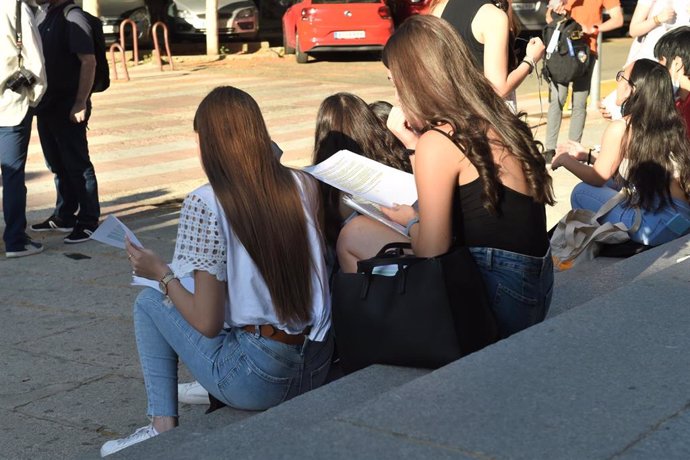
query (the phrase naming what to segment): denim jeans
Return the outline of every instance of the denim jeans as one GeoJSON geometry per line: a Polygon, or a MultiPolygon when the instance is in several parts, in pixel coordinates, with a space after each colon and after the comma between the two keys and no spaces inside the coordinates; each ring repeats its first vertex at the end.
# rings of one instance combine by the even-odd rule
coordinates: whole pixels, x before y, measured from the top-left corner
{"type": "Polygon", "coordinates": [[[25,184],[25,170],[28,146],[31,132],[32,112],[30,109],[19,125],[8,127],[0,127],[0,164],[2,177],[3,195],[3,210],[5,225],[3,236],[6,251],[19,251],[24,249],[27,238],[25,231],[27,223],[26,218],[26,202],[27,190],[25,184]]]}
{"type": "MultiPolygon", "coordinates": [[[[657,211],[651,211],[641,210],[641,224],[639,229],[630,236],[633,241],[644,244],[654,246],[668,242],[690,232],[690,205],[682,200],[673,199],[674,206],[667,206],[657,211]]],[[[584,183],[580,183],[573,190],[571,196],[571,204],[574,209],[586,209],[596,212],[610,199],[617,194],[617,190],[608,186],[598,187],[584,183]]],[[[629,227],[633,224],[635,216],[635,210],[620,203],[599,220],[607,222],[616,223],[621,222],[629,227]]]]}
{"type": "Polygon", "coordinates": [[[534,257],[499,249],[483,247],[471,247],[470,250],[481,272],[487,291],[490,304],[497,321],[500,337],[505,338],[528,327],[544,320],[548,311],[552,298],[554,279],[553,264],[550,249],[544,257],[534,257]]]}
{"type": "MultiPolygon", "coordinates": [[[[573,94],[572,111],[568,139],[580,142],[581,140],[586,119],[586,113],[587,99],[589,95],[593,70],[597,57],[593,55],[590,60],[590,64],[586,73],[581,77],[572,82],[572,90],[573,94]]],[[[549,85],[549,106],[547,114],[547,129],[545,143],[545,149],[555,149],[557,145],[562,119],[562,113],[566,100],[568,92],[568,85],[551,82],[549,85]]]]}
{"type": "Polygon", "coordinates": [[[221,331],[217,337],[208,338],[197,332],[167,300],[160,292],[148,287],[140,293],[135,302],[133,315],[136,340],[146,388],[149,416],[177,416],[177,377],[178,355],[199,383],[219,400],[232,407],[248,410],[264,410],[321,385],[325,380],[330,366],[333,344],[331,335],[323,342],[305,341],[304,345],[287,345],[238,328],[221,331]]]}
{"type": "MultiPolygon", "coordinates": [[[[62,111],[55,112],[40,112],[37,118],[37,126],[46,163],[50,171],[54,173],[57,196],[55,209],[53,214],[71,226],[77,223],[89,226],[97,225],[100,215],[100,208],[97,182],[94,167],[90,159],[86,131],[88,122],[74,123],[69,119],[69,114],[62,111]]],[[[87,111],[87,121],[90,114],[90,102],[87,111]]]]}

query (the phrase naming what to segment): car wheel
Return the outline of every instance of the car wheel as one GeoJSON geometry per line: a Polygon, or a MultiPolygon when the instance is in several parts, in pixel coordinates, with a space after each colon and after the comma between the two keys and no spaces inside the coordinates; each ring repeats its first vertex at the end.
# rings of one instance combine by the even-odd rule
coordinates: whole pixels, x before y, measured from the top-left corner
{"type": "Polygon", "coordinates": [[[302,52],[300,48],[299,36],[297,33],[296,36],[295,51],[296,59],[297,63],[304,64],[302,63],[307,63],[308,57],[307,53],[302,52]]]}
{"type": "Polygon", "coordinates": [[[283,38],[284,54],[286,55],[295,54],[295,48],[291,47],[288,46],[287,36],[285,32],[283,32],[283,38]]]}

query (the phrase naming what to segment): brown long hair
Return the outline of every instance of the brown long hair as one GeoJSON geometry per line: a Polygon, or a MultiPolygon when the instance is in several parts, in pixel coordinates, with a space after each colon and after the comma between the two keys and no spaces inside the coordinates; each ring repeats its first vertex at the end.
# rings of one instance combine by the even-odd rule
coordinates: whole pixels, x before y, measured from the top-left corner
{"type": "MultiPolygon", "coordinates": [[[[389,130],[385,128],[364,100],[351,93],[341,92],[328,97],[322,102],[318,112],[315,133],[315,146],[313,160],[315,164],[325,160],[341,149],[347,149],[353,152],[400,170],[408,172],[412,172],[409,160],[404,153],[405,147],[389,130]]],[[[326,183],[319,183],[321,199],[323,206],[323,223],[326,239],[329,244],[335,245],[342,221],[339,211],[340,203],[340,192],[326,183]]]]}
{"type": "Polygon", "coordinates": [[[255,100],[245,92],[233,87],[217,87],[204,98],[197,110],[194,120],[194,128],[199,136],[202,165],[216,196],[228,219],[232,230],[252,258],[266,283],[279,319],[284,322],[305,322],[310,319],[312,288],[310,274],[313,268],[306,217],[293,171],[281,165],[272,151],[270,139],[263,117],[255,100]]]}
{"type": "Polygon", "coordinates": [[[430,15],[410,17],[402,24],[389,40],[384,49],[383,62],[392,74],[405,115],[416,130],[423,131],[447,123],[452,127],[452,136],[455,142],[478,171],[482,187],[483,205],[491,212],[497,212],[501,190],[497,167],[492,154],[492,147],[503,148],[519,161],[531,195],[537,202],[552,205],[554,201],[551,177],[546,171],[545,160],[528,126],[521,118],[524,114],[516,115],[511,112],[503,99],[498,96],[486,78],[472,63],[472,58],[467,48],[451,25],[444,20],[430,15]]]}
{"type": "Polygon", "coordinates": [[[628,201],[647,210],[656,210],[672,203],[670,184],[676,169],[679,174],[679,182],[686,196],[690,196],[690,147],[687,140],[684,122],[674,105],[673,89],[671,78],[666,68],[660,64],[648,59],[640,59],[634,63],[630,76],[630,82],[634,90],[624,104],[624,114],[629,116],[621,147],[621,155],[628,159],[628,173],[623,182],[632,192],[628,201]]]}

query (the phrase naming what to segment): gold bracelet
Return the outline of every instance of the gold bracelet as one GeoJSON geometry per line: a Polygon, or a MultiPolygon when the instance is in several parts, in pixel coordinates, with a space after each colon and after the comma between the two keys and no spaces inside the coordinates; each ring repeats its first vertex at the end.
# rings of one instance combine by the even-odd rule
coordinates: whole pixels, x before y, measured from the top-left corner
{"type": "Polygon", "coordinates": [[[662,23],[661,22],[658,18],[658,15],[655,15],[653,18],[653,20],[656,26],[658,26],[662,23]]]}

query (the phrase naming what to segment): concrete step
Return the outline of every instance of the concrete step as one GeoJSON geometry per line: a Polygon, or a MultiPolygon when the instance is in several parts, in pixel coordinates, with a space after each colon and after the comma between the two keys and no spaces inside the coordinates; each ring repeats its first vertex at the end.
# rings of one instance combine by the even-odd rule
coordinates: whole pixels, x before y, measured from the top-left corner
{"type": "Polygon", "coordinates": [[[229,458],[250,456],[263,457],[264,446],[274,442],[274,438],[288,437],[298,431],[302,431],[335,418],[341,413],[355,406],[366,406],[368,402],[382,394],[396,389],[402,385],[427,374],[428,370],[375,365],[335,381],[264,412],[254,413],[224,408],[206,416],[203,421],[199,420],[192,426],[185,426],[182,419],[180,427],[150,440],[115,454],[113,458],[142,458],[153,459],[162,458],[229,458]]]}
{"type": "Polygon", "coordinates": [[[690,345],[690,259],[635,280],[555,317],[427,375],[409,375],[392,385],[390,380],[400,369],[370,368],[259,415],[212,432],[182,446],[150,443],[128,453],[129,457],[176,458],[365,458],[388,459],[411,458],[446,458],[475,459],[498,458],[533,459],[690,458],[690,439],[685,435],[690,419],[690,364],[686,356],[690,345]]]}
{"type": "Polygon", "coordinates": [[[566,311],[634,281],[649,276],[675,264],[686,257],[690,257],[690,234],[626,259],[598,258],[563,272],[557,272],[555,278],[554,294],[548,317],[553,317],[566,311]]]}

